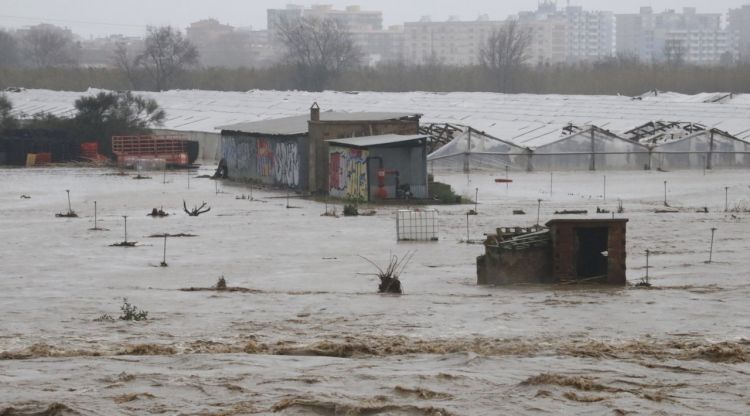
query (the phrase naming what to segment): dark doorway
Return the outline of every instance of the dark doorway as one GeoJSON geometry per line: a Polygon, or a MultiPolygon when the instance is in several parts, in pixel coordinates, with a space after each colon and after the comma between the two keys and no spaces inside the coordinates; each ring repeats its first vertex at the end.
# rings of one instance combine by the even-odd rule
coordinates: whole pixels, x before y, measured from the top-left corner
{"type": "Polygon", "coordinates": [[[602,227],[600,228],[580,228],[576,229],[577,241],[577,275],[578,279],[588,278],[600,276],[606,276],[608,272],[608,228],[602,227]]]}

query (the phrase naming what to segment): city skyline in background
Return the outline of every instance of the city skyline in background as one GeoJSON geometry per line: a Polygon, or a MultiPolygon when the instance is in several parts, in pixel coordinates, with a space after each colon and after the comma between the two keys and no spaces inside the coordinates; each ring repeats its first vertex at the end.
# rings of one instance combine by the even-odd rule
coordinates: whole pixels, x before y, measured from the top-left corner
{"type": "MultiPolygon", "coordinates": [[[[143,36],[148,26],[159,26],[170,25],[183,30],[196,21],[212,18],[231,26],[261,30],[267,29],[267,9],[285,8],[289,4],[297,4],[308,7],[314,4],[330,4],[335,8],[342,9],[355,4],[361,6],[363,11],[382,11],[384,27],[419,21],[426,15],[436,22],[449,20],[472,21],[484,15],[493,20],[504,20],[523,11],[536,9],[539,2],[535,0],[508,0],[501,2],[486,0],[477,0],[470,2],[457,2],[453,0],[415,0],[408,2],[389,0],[370,1],[366,0],[333,0],[309,2],[282,0],[255,0],[250,3],[240,0],[225,0],[209,2],[194,0],[165,0],[155,1],[133,0],[126,2],[109,2],[90,0],[0,0],[0,28],[15,30],[43,23],[48,23],[67,28],[82,38],[101,37],[116,34],[128,36],[143,36]]],[[[608,0],[558,0],[558,7],[578,6],[591,11],[609,11],[615,13],[637,13],[640,7],[651,7],[656,13],[671,9],[679,11],[686,7],[695,7],[702,13],[721,13],[725,20],[728,9],[750,4],[750,0],[695,0],[688,2],[681,0],[645,0],[637,2],[624,2],[608,0]]]]}

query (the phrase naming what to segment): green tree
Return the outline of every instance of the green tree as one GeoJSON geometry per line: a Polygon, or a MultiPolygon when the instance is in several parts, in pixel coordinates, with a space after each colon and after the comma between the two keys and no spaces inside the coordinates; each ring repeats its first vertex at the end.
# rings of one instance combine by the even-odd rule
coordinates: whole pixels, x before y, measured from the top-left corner
{"type": "Polygon", "coordinates": [[[17,122],[11,113],[12,109],[12,104],[8,98],[4,94],[0,94],[0,131],[17,127],[17,122]]]}
{"type": "Polygon", "coordinates": [[[125,135],[146,134],[150,132],[151,127],[160,126],[166,115],[164,110],[160,108],[155,100],[135,95],[130,92],[101,92],[94,96],[84,96],[75,101],[75,106],[77,113],[71,121],[73,134],[82,141],[96,140],[99,144],[101,153],[111,154],[111,136],[116,135],[125,135]]]}

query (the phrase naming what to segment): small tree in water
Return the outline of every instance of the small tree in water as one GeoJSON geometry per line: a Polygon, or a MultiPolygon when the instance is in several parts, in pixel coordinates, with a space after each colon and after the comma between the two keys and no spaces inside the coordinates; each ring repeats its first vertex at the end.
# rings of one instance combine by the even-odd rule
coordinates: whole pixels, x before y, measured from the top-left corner
{"type": "Polygon", "coordinates": [[[148,312],[143,310],[138,309],[136,306],[132,305],[128,302],[127,298],[123,298],[123,304],[121,307],[122,314],[119,318],[120,320],[135,321],[147,320],[148,312]]]}
{"type": "Polygon", "coordinates": [[[380,282],[378,289],[380,293],[392,293],[401,294],[402,292],[400,277],[416,252],[410,251],[400,258],[396,255],[391,255],[388,264],[385,268],[381,268],[378,264],[367,258],[360,256],[375,267],[378,271],[375,275],[379,276],[380,282]]]}

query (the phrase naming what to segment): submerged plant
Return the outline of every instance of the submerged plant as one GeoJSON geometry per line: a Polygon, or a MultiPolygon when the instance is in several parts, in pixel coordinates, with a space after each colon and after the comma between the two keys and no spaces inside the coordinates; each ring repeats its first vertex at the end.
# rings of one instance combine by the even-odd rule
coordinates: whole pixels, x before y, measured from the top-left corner
{"type": "Polygon", "coordinates": [[[377,273],[374,274],[379,277],[380,283],[378,288],[380,293],[394,293],[401,294],[402,292],[400,277],[416,252],[414,251],[409,251],[400,258],[396,255],[391,254],[387,266],[383,268],[373,261],[365,257],[359,256],[371,264],[377,269],[377,273]]]}
{"type": "Polygon", "coordinates": [[[123,304],[120,309],[121,309],[122,313],[119,319],[129,321],[136,321],[147,320],[148,312],[143,310],[138,309],[135,305],[130,304],[127,299],[128,298],[123,298],[123,304]]]}
{"type": "Polygon", "coordinates": [[[225,277],[222,275],[218,280],[215,286],[216,289],[219,290],[226,290],[227,288],[225,277]]]}

